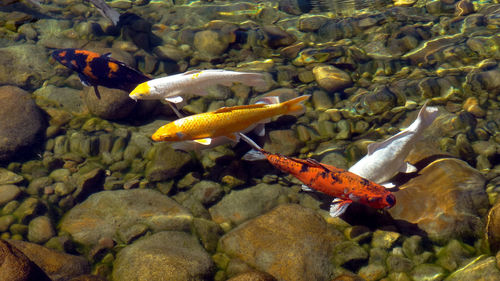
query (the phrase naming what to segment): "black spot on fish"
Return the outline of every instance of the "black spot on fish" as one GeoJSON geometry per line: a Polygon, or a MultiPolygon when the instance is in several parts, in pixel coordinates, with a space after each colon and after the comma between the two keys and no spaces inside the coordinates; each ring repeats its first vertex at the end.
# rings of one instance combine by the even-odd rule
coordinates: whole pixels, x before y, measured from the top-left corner
{"type": "Polygon", "coordinates": [[[304,164],[303,163],[299,172],[301,173],[306,172],[308,172],[309,168],[310,167],[304,164]]]}

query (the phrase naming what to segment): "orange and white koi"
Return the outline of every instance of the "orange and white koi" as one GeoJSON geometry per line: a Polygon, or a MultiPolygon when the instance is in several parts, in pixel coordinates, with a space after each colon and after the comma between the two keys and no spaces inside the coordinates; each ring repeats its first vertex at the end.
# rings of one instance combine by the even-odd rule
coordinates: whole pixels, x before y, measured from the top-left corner
{"type": "MultiPolygon", "coordinates": [[[[161,127],[152,135],[152,139],[156,141],[177,141],[194,140],[198,143],[208,145],[212,142],[212,138],[221,137],[226,137],[235,141],[239,140],[239,132],[246,132],[251,130],[260,124],[266,123],[270,121],[272,117],[287,114],[301,114],[306,110],[302,102],[310,97],[309,95],[304,95],[279,104],[279,97],[266,97],[270,104],[260,103],[255,104],[221,108],[215,111],[188,116],[169,123],[161,127]]],[[[262,129],[260,136],[264,133],[262,129]]]]}
{"type": "Polygon", "coordinates": [[[204,95],[207,94],[207,87],[219,84],[227,86],[231,86],[235,82],[242,83],[251,86],[264,86],[266,82],[262,73],[238,72],[219,69],[209,69],[207,70],[193,70],[178,74],[151,80],[138,85],[129,95],[133,100],[142,99],[163,99],[169,102],[175,103],[179,103],[183,101],[182,96],[188,94],[204,95]]]}
{"type": "Polygon", "coordinates": [[[242,158],[250,161],[266,159],[274,166],[282,171],[292,175],[304,183],[303,189],[309,191],[313,189],[337,198],[332,201],[330,208],[330,216],[336,217],[344,213],[348,206],[353,202],[357,202],[371,207],[377,209],[386,209],[392,207],[396,202],[396,197],[382,186],[348,171],[329,165],[323,164],[311,158],[305,159],[294,158],[268,152],[264,150],[249,138],[241,133],[241,138],[254,148],[242,158]]]}

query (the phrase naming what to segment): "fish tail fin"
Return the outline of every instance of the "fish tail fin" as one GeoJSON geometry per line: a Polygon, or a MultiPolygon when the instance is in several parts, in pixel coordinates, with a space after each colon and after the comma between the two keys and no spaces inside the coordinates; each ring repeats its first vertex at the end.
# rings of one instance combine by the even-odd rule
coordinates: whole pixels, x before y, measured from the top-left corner
{"type": "Polygon", "coordinates": [[[243,141],[244,140],[247,143],[254,149],[258,151],[260,151],[263,149],[251,139],[249,137],[242,133],[239,133],[239,135],[243,141]]]}
{"type": "Polygon", "coordinates": [[[263,160],[267,159],[266,155],[260,151],[253,149],[249,151],[242,157],[243,160],[250,161],[256,161],[263,160]]]}
{"type": "Polygon", "coordinates": [[[256,87],[263,87],[267,85],[267,81],[265,80],[265,76],[261,73],[256,73],[248,72],[250,73],[245,73],[240,76],[239,82],[240,82],[249,86],[256,87]]]}
{"type": "MultiPolygon", "coordinates": [[[[422,130],[430,126],[436,118],[438,113],[438,108],[434,107],[427,107],[428,101],[426,101],[420,110],[418,114],[417,119],[421,121],[419,122],[418,127],[422,129],[422,130]]],[[[414,122],[415,125],[418,122],[414,122]]],[[[416,129],[418,128],[414,128],[412,129],[416,129]]]]}
{"type": "Polygon", "coordinates": [[[309,95],[304,95],[298,97],[282,103],[282,104],[286,109],[286,114],[299,115],[303,114],[305,111],[305,107],[303,103],[302,102],[306,100],[311,96],[309,95]]]}

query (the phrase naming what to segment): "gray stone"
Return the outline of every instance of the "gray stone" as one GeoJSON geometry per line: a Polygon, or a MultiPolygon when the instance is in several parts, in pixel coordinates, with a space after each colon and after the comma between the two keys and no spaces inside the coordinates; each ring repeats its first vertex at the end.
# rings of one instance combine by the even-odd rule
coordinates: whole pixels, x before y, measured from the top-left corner
{"type": "Polygon", "coordinates": [[[463,267],[458,269],[450,274],[445,280],[446,281],[476,280],[481,280],[496,281],[500,280],[500,271],[497,266],[497,262],[495,257],[484,257],[475,260],[471,263],[463,267]]]}
{"type": "Polygon", "coordinates": [[[460,242],[454,239],[450,241],[447,245],[439,250],[436,255],[437,256],[437,260],[436,264],[451,272],[462,266],[465,266],[469,261],[470,263],[470,258],[474,256],[475,252],[474,247],[468,245],[460,242]]]}
{"type": "Polygon", "coordinates": [[[417,266],[410,273],[412,280],[417,281],[436,281],[443,280],[443,279],[445,275],[445,270],[442,268],[436,265],[430,264],[421,264],[417,266]]]}
{"type": "Polygon", "coordinates": [[[215,266],[209,254],[200,245],[196,237],[186,233],[173,231],[163,231],[141,239],[128,246],[119,252],[113,266],[112,280],[116,281],[143,280],[153,281],[168,280],[208,280],[212,279],[215,271],[215,266]]]}
{"type": "Polygon", "coordinates": [[[26,190],[27,193],[31,195],[40,196],[43,194],[45,188],[53,183],[53,180],[49,177],[41,177],[35,179],[31,181],[26,190]]]}
{"type": "Polygon", "coordinates": [[[85,110],[82,99],[80,96],[80,90],[75,89],[67,87],[57,87],[53,85],[48,85],[43,87],[42,87],[33,92],[38,104],[45,110],[56,105],[58,108],[62,109],[67,112],[74,113],[81,113],[85,110]]]}
{"type": "Polygon", "coordinates": [[[375,247],[387,249],[391,248],[396,241],[401,237],[401,234],[397,232],[378,230],[377,230],[373,233],[372,242],[372,247],[375,247]]]}
{"type": "Polygon", "coordinates": [[[153,149],[155,149],[154,153],[154,157],[152,161],[147,165],[146,172],[146,176],[149,181],[153,182],[160,181],[164,181],[172,178],[178,175],[179,171],[187,167],[193,161],[189,153],[172,149],[169,144],[163,142],[155,145],[153,149]]]}
{"type": "Polygon", "coordinates": [[[22,182],[24,179],[23,177],[6,169],[2,168],[0,168],[0,184],[3,185],[14,184],[22,182]]]}
{"type": "Polygon", "coordinates": [[[16,199],[21,193],[21,191],[19,187],[15,185],[10,184],[6,184],[4,185],[0,185],[0,206],[2,206],[7,203],[11,201],[16,199]]]}
{"type": "Polygon", "coordinates": [[[20,222],[24,223],[28,221],[32,218],[37,215],[37,214],[42,208],[42,204],[38,199],[34,198],[28,198],[26,199],[25,199],[13,213],[13,214],[17,219],[20,222]]]}
{"type": "Polygon", "coordinates": [[[29,241],[40,244],[46,242],[56,234],[51,221],[48,217],[44,216],[40,216],[35,218],[31,220],[28,226],[28,233],[27,237],[29,241]]]}
{"type": "Polygon", "coordinates": [[[195,199],[201,202],[205,206],[215,203],[218,200],[224,195],[224,191],[221,185],[215,182],[203,180],[202,182],[196,183],[190,191],[189,191],[195,199]]]}
{"type": "Polygon", "coordinates": [[[96,245],[101,238],[113,238],[119,229],[124,229],[137,224],[143,224],[153,231],[170,230],[189,230],[193,217],[188,211],[173,200],[156,191],[148,189],[132,189],[129,190],[103,191],[89,196],[88,199],[73,208],[65,215],[60,223],[60,230],[71,234],[75,241],[86,246],[91,245],[96,245]]]}
{"type": "Polygon", "coordinates": [[[300,144],[296,133],[292,130],[274,130],[268,133],[270,142],[266,142],[264,145],[264,149],[272,153],[277,153],[285,155],[291,155],[295,153],[298,149],[300,144]]]}
{"type": "Polygon", "coordinates": [[[342,265],[348,263],[352,263],[368,259],[368,255],[367,251],[356,243],[352,241],[344,241],[335,245],[334,252],[334,262],[338,265],[342,265]]]}
{"type": "Polygon", "coordinates": [[[6,215],[0,217],[0,232],[6,232],[9,228],[15,221],[15,217],[12,215],[6,215]]]}
{"type": "MultiPolygon", "coordinates": [[[[54,75],[54,67],[50,65],[47,59],[48,55],[46,49],[40,45],[22,44],[15,44],[17,45],[1,48],[0,49],[0,65],[3,65],[0,69],[0,85],[13,85],[27,89],[32,89],[39,88],[44,82],[54,75]]],[[[23,115],[18,111],[12,111],[13,107],[4,107],[15,113],[23,115]]],[[[3,96],[1,101],[5,102],[3,96]]],[[[2,103],[5,106],[8,104],[2,103]]]]}
{"type": "Polygon", "coordinates": [[[219,202],[210,208],[209,211],[213,221],[220,224],[223,223],[231,223],[237,225],[257,216],[269,211],[275,207],[281,202],[287,202],[287,189],[284,187],[278,184],[271,185],[263,183],[246,189],[233,191],[226,196],[219,202]]]}
{"type": "Polygon", "coordinates": [[[134,109],[137,103],[128,96],[128,92],[118,89],[112,89],[103,87],[99,87],[100,99],[96,94],[93,87],[86,87],[83,91],[83,100],[91,113],[104,119],[111,120],[119,120],[128,117],[134,109]]]}
{"type": "Polygon", "coordinates": [[[3,120],[0,124],[0,161],[4,161],[32,148],[31,146],[35,144],[37,140],[45,130],[44,118],[40,110],[31,98],[29,93],[19,88],[12,86],[2,86],[0,89],[0,98],[2,101],[2,107],[0,107],[0,120],[3,120]]]}

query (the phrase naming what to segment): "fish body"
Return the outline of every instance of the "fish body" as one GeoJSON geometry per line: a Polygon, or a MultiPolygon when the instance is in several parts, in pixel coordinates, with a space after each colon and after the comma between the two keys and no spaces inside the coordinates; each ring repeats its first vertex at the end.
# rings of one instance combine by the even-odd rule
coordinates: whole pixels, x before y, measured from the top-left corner
{"type": "Polygon", "coordinates": [[[304,189],[313,189],[331,196],[336,197],[332,202],[330,210],[330,216],[335,217],[341,215],[352,202],[357,202],[378,209],[390,208],[395,204],[396,200],[393,194],[382,186],[359,176],[351,172],[329,165],[323,164],[313,159],[302,159],[289,157],[278,154],[269,153],[261,148],[245,135],[240,136],[255,149],[243,157],[247,160],[267,159],[271,164],[282,171],[292,175],[305,184],[304,189]]]}
{"type": "Polygon", "coordinates": [[[90,51],[78,49],[58,49],[51,54],[56,60],[65,66],[77,72],[82,83],[87,86],[93,86],[98,96],[100,96],[96,86],[103,86],[109,88],[121,89],[129,92],[139,84],[151,79],[149,77],[119,61],[111,58],[109,53],[102,55],[90,51]]]}
{"type": "Polygon", "coordinates": [[[368,154],[352,166],[349,171],[375,182],[391,188],[395,185],[387,181],[399,172],[404,172],[408,173],[416,171],[416,168],[407,162],[405,160],[415,143],[419,140],[424,129],[431,125],[437,116],[437,108],[433,107],[428,107],[424,103],[415,121],[409,127],[395,135],[381,142],[373,143],[368,146],[368,154]]]}
{"type": "Polygon", "coordinates": [[[190,94],[205,95],[208,87],[218,84],[230,86],[235,82],[242,83],[251,86],[258,86],[265,85],[264,74],[258,73],[240,72],[216,69],[209,69],[207,70],[192,70],[187,72],[151,80],[137,86],[129,95],[133,100],[142,99],[162,99],[174,103],[179,103],[183,101],[182,95],[190,94]]]}
{"type": "Polygon", "coordinates": [[[210,145],[212,138],[219,137],[226,137],[238,142],[239,137],[238,132],[246,132],[252,129],[259,124],[268,122],[272,117],[285,114],[301,114],[305,109],[301,102],[309,98],[308,94],[282,103],[268,104],[262,103],[230,107],[224,107],[212,112],[197,114],[178,119],[165,125],[160,128],[152,135],[152,139],[156,141],[178,141],[195,140],[203,144],[210,145]]]}

